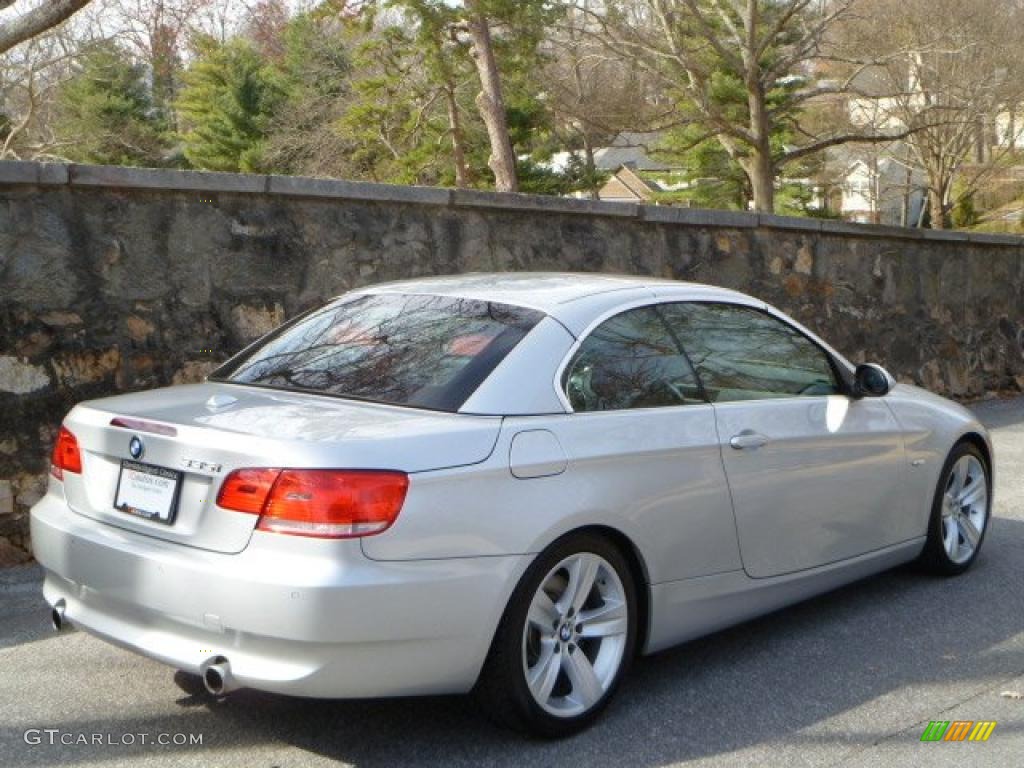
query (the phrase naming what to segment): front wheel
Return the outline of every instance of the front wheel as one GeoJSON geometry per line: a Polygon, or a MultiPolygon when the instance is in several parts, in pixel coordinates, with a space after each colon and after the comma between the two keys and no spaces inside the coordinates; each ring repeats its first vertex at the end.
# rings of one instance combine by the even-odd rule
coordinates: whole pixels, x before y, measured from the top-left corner
{"type": "Polygon", "coordinates": [[[991,497],[991,479],[986,458],[974,444],[961,443],[954,447],[943,468],[936,491],[922,563],[930,570],[941,575],[956,575],[967,570],[977,557],[989,525],[991,497]]]}
{"type": "Polygon", "coordinates": [[[498,628],[477,691],[490,714],[502,724],[540,736],[551,737],[568,735],[587,727],[607,704],[633,656],[636,640],[636,586],[625,558],[609,540],[587,533],[570,535],[553,544],[530,566],[513,595],[498,628]]]}

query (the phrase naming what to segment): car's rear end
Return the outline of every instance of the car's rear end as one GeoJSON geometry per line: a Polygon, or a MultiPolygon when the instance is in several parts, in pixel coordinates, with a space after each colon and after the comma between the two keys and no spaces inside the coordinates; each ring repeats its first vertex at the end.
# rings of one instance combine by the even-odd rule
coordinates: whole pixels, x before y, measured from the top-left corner
{"type": "Polygon", "coordinates": [[[386,532],[416,492],[419,479],[437,471],[483,464],[491,454],[501,426],[501,417],[457,414],[459,406],[541,319],[539,313],[482,302],[433,297],[372,296],[339,301],[278,331],[225,366],[209,383],[110,398],[77,406],[66,418],[54,451],[48,493],[31,511],[34,553],[46,572],[44,592],[59,622],[75,625],[180,669],[202,674],[214,691],[243,686],[310,696],[348,697],[465,691],[473,684],[508,593],[526,564],[523,556],[384,562],[365,557],[360,539],[386,532]]]}

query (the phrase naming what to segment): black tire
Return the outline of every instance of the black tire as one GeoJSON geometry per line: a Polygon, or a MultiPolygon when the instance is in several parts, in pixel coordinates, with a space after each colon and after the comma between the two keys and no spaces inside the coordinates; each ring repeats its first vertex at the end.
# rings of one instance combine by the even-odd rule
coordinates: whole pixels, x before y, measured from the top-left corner
{"type": "Polygon", "coordinates": [[[965,572],[975,561],[980,551],[990,525],[992,497],[991,472],[987,459],[975,444],[968,442],[962,442],[953,447],[942,469],[935,491],[928,527],[926,543],[919,560],[920,565],[929,572],[941,576],[954,576],[965,572]],[[946,549],[943,536],[943,501],[954,466],[965,456],[973,456],[982,467],[986,489],[985,518],[977,544],[968,558],[960,563],[952,559],[946,549]]]}
{"type": "MultiPolygon", "coordinates": [[[[552,544],[531,564],[515,589],[498,627],[474,694],[488,716],[499,725],[542,738],[555,738],[567,736],[589,727],[602,713],[627,671],[635,652],[637,637],[637,587],[627,560],[615,544],[599,535],[587,531],[567,535],[552,544]],[[553,715],[540,706],[529,689],[524,666],[524,633],[531,603],[549,573],[565,560],[577,554],[596,554],[612,567],[622,586],[627,615],[624,647],[621,659],[613,680],[596,703],[581,714],[572,716],[553,715]]],[[[578,654],[582,648],[566,645],[578,654]]],[[[575,623],[570,614],[569,623],[575,623]]]]}

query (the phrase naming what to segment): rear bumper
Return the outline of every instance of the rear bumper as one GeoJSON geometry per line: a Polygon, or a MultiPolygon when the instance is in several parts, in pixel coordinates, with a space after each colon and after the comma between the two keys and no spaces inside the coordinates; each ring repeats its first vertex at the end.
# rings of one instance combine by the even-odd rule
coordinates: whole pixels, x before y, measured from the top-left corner
{"type": "Polygon", "coordinates": [[[286,694],[328,698],[369,697],[467,692],[474,684],[507,599],[529,561],[527,556],[496,557],[385,563],[367,559],[356,540],[328,541],[255,532],[248,547],[239,554],[223,554],[186,547],[115,528],[76,514],[66,506],[57,484],[31,511],[33,552],[45,570],[44,597],[51,606],[63,599],[67,621],[115,644],[195,674],[215,655],[227,658],[237,685],[286,694]]]}

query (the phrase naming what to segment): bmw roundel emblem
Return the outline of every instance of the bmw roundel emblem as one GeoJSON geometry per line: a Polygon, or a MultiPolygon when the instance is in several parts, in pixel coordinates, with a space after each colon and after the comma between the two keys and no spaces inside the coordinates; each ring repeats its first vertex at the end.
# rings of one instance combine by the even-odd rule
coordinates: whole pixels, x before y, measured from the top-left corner
{"type": "Polygon", "coordinates": [[[139,459],[143,456],[145,448],[141,439],[137,436],[133,436],[130,440],[129,445],[129,452],[133,459],[139,459]]]}

